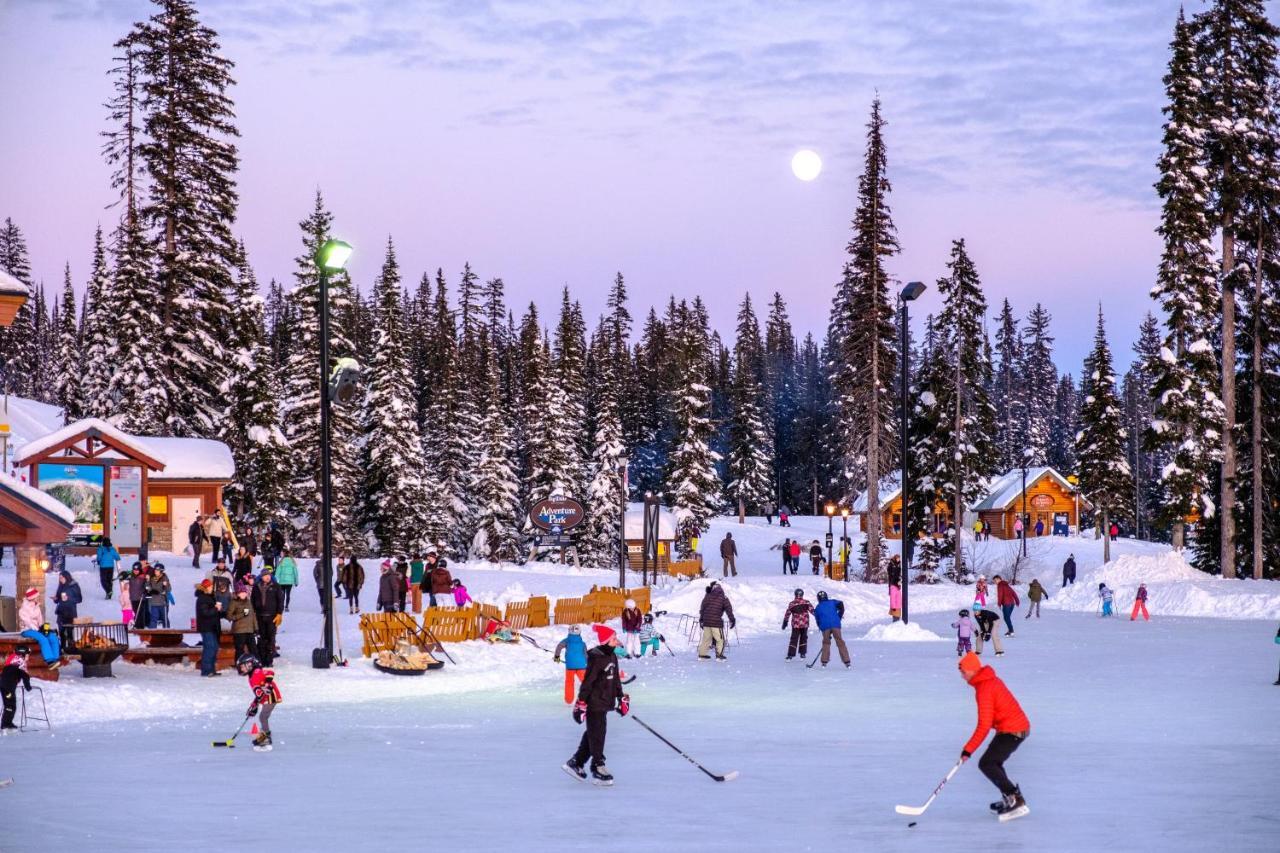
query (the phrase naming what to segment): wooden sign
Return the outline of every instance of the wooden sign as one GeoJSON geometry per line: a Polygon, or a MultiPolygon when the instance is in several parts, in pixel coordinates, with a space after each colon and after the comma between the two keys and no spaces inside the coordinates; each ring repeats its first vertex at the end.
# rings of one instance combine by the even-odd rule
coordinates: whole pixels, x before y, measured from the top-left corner
{"type": "Polygon", "coordinates": [[[539,529],[557,534],[569,531],[581,523],[585,517],[585,510],[581,503],[571,498],[553,497],[538,501],[529,511],[530,522],[539,529]]]}
{"type": "Polygon", "coordinates": [[[1052,507],[1054,502],[1052,496],[1047,494],[1035,494],[1030,499],[1030,505],[1038,509],[1046,509],[1052,507]]]}

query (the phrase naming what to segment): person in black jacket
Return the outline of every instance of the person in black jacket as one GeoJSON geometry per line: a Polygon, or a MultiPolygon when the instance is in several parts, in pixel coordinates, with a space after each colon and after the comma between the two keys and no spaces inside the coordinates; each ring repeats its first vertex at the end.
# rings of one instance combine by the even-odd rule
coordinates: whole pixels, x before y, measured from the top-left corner
{"type": "Polygon", "coordinates": [[[276,630],[282,617],[283,609],[283,594],[271,571],[264,569],[252,591],[251,596],[257,622],[259,647],[257,656],[264,666],[271,667],[275,656],[275,642],[276,630]]]}
{"type": "Polygon", "coordinates": [[[574,721],[580,723],[585,719],[586,728],[576,752],[562,767],[565,771],[582,780],[587,778],[585,764],[590,757],[592,780],[599,785],[611,785],[614,779],[606,768],[604,752],[607,728],[607,714],[615,709],[624,717],[629,711],[629,696],[623,692],[616,650],[620,645],[616,632],[604,625],[593,625],[600,644],[587,653],[587,667],[572,714],[574,721]]]}
{"type": "Polygon", "coordinates": [[[719,583],[713,580],[707,587],[700,609],[700,623],[702,634],[698,648],[699,659],[710,659],[709,650],[714,643],[717,659],[724,660],[725,641],[724,626],[726,616],[731,630],[736,624],[731,604],[719,583]]]}
{"type": "Polygon", "coordinates": [[[195,595],[196,627],[200,633],[202,641],[201,670],[202,677],[213,677],[219,675],[216,669],[216,658],[220,640],[222,612],[222,604],[215,599],[213,592],[213,582],[206,578],[197,586],[195,595]]]}
{"type": "Polygon", "coordinates": [[[233,579],[237,582],[241,581],[244,576],[252,573],[253,565],[253,558],[243,543],[240,547],[233,564],[233,579]]]}
{"type": "Polygon", "coordinates": [[[1062,581],[1062,586],[1073,585],[1075,581],[1077,567],[1074,558],[1074,554],[1070,554],[1063,566],[1062,581]]]}
{"type": "Polygon", "coordinates": [[[22,643],[15,648],[15,652],[9,656],[0,672],[0,697],[3,701],[3,714],[0,720],[0,729],[6,730],[19,728],[13,722],[16,711],[16,688],[21,682],[26,692],[31,690],[30,678],[26,668],[29,655],[29,647],[22,643]]]}

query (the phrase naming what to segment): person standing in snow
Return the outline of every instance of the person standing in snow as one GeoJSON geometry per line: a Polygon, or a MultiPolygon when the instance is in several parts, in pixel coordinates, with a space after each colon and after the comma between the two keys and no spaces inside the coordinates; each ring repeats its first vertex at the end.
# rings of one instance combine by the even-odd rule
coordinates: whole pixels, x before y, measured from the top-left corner
{"type": "Polygon", "coordinates": [[[781,545],[783,574],[785,575],[790,573],[791,563],[790,549],[791,545],[791,540],[789,537],[784,540],[782,547],[781,545]]]}
{"type": "Polygon", "coordinates": [[[166,627],[166,613],[171,586],[171,582],[165,573],[162,564],[157,563],[146,583],[148,615],[148,626],[153,629],[166,627]]]}
{"type": "Polygon", "coordinates": [[[817,595],[818,603],[813,612],[822,637],[821,664],[826,667],[830,659],[830,646],[833,639],[837,645],[842,661],[848,669],[851,665],[851,659],[841,632],[841,624],[845,609],[842,601],[829,598],[825,591],[819,591],[817,595]]]}
{"type": "Polygon", "coordinates": [[[392,562],[388,559],[384,559],[380,565],[381,571],[378,594],[376,604],[379,611],[388,612],[396,612],[396,607],[399,600],[399,591],[397,587],[397,575],[392,568],[392,562]]]}
{"type": "Polygon", "coordinates": [[[238,582],[242,581],[245,576],[252,574],[253,566],[253,558],[243,543],[239,548],[234,562],[232,571],[234,581],[238,582]]]}
{"type": "Polygon", "coordinates": [[[798,654],[803,660],[807,655],[807,643],[810,615],[813,611],[813,605],[806,600],[802,589],[796,588],[795,597],[789,604],[785,612],[782,627],[784,631],[790,623],[791,632],[786,660],[792,660],[798,654]]]}
{"type": "Polygon", "coordinates": [[[996,612],[983,608],[974,608],[973,617],[978,629],[976,633],[975,648],[976,653],[980,655],[983,651],[984,642],[992,642],[995,650],[995,656],[1003,656],[1004,652],[999,632],[995,630],[1000,617],[996,612]]]}
{"type": "Polygon", "coordinates": [[[360,607],[359,596],[366,579],[365,572],[353,553],[341,567],[339,574],[340,583],[345,591],[349,606],[349,614],[360,614],[360,607]]]}
{"type": "Polygon", "coordinates": [[[223,613],[227,610],[232,599],[235,582],[231,573],[227,570],[225,558],[218,556],[215,566],[205,577],[213,583],[213,596],[223,605],[223,613]]]}
{"type": "Polygon", "coordinates": [[[587,665],[572,715],[576,723],[586,722],[586,728],[575,754],[563,765],[563,769],[580,780],[587,780],[586,762],[590,758],[591,776],[596,784],[604,786],[612,785],[613,777],[606,767],[605,746],[607,730],[607,714],[615,709],[622,717],[629,713],[629,696],[623,692],[615,649],[620,645],[616,632],[604,625],[594,625],[593,629],[597,635],[600,645],[587,652],[587,665]]]}
{"type": "Polygon", "coordinates": [[[1113,604],[1114,592],[1103,582],[1099,584],[1098,596],[1101,601],[1101,617],[1109,617],[1113,615],[1113,604]]]}
{"type": "Polygon", "coordinates": [[[31,690],[30,677],[27,670],[29,647],[24,644],[18,644],[13,653],[6,658],[3,668],[0,672],[0,698],[3,704],[3,713],[0,717],[0,730],[15,730],[19,728],[14,722],[17,707],[16,698],[17,688],[20,682],[27,693],[31,690]]]}
{"type": "Polygon", "coordinates": [[[974,688],[978,712],[977,724],[973,733],[962,749],[960,761],[965,763],[982,744],[993,727],[997,733],[979,761],[979,769],[1000,791],[1003,799],[991,804],[991,808],[1003,820],[1025,816],[1029,811],[1019,787],[1010,781],[1003,765],[1030,735],[1029,720],[1011,692],[990,666],[984,666],[976,655],[968,653],[959,660],[958,669],[963,678],[974,688]]]}
{"type": "Polygon", "coordinates": [[[651,614],[645,614],[640,631],[640,658],[647,653],[656,656],[664,637],[658,633],[651,614]]]}
{"type": "Polygon", "coordinates": [[[979,574],[976,582],[974,602],[976,607],[986,607],[989,590],[985,575],[979,574]]]}
{"type": "Polygon", "coordinates": [[[1034,532],[1036,537],[1040,537],[1044,535],[1044,530],[1045,528],[1043,519],[1037,519],[1036,523],[1034,527],[1034,532]]]}
{"type": "Polygon", "coordinates": [[[199,568],[201,555],[204,543],[208,538],[202,525],[201,517],[197,515],[188,528],[188,537],[189,547],[191,548],[193,557],[192,567],[199,568]]]}
{"type": "Polygon", "coordinates": [[[210,514],[204,519],[203,526],[204,533],[211,545],[213,559],[226,558],[223,549],[223,540],[226,532],[225,527],[219,513],[215,512],[210,514]]]}
{"type": "Polygon", "coordinates": [[[253,717],[256,713],[260,726],[260,732],[253,742],[255,748],[261,750],[270,750],[272,743],[270,720],[274,709],[282,700],[282,695],[275,681],[274,672],[251,654],[244,654],[237,659],[237,670],[243,675],[247,676],[249,685],[253,693],[253,699],[245,717],[253,717]]]}
{"type": "Polygon", "coordinates": [[[257,647],[256,635],[257,625],[253,606],[249,599],[250,591],[244,584],[238,586],[234,597],[227,608],[222,611],[224,618],[230,621],[230,630],[233,636],[235,652],[237,659],[247,653],[252,653],[257,647]]]}
{"type": "Polygon", "coordinates": [[[973,627],[968,609],[961,609],[957,621],[952,623],[951,627],[957,629],[957,655],[961,656],[972,651],[972,643],[973,627]]]}
{"type": "MultiPolygon", "coordinates": [[[[461,608],[472,602],[472,599],[467,589],[461,579],[455,578],[452,583],[452,593],[456,607],[461,608]]],[[[445,562],[441,560],[441,566],[445,562]]]]}
{"type": "Polygon", "coordinates": [[[639,635],[643,621],[643,615],[632,598],[627,598],[624,603],[624,608],[621,614],[621,623],[624,640],[624,650],[628,659],[639,656],[639,635]]]}
{"type": "Polygon", "coordinates": [[[275,565],[275,579],[281,590],[283,598],[284,612],[288,612],[291,600],[291,589],[298,584],[298,569],[297,564],[289,548],[283,547],[282,553],[275,565]]]}
{"type": "Polygon", "coordinates": [[[121,556],[109,537],[103,537],[96,550],[95,561],[98,567],[100,578],[100,582],[107,600],[111,600],[113,583],[116,573],[116,569],[121,560],[121,556]]]}
{"type": "Polygon", "coordinates": [[[130,587],[131,573],[122,570],[117,577],[118,589],[119,593],[118,598],[121,614],[121,620],[123,624],[128,625],[132,623],[134,616],[132,601],[130,595],[130,587]]]}
{"type": "Polygon", "coordinates": [[[447,560],[439,556],[430,572],[429,577],[429,603],[432,608],[438,606],[437,596],[451,596],[453,588],[453,579],[449,570],[447,560]]]}
{"type": "Polygon", "coordinates": [[[823,561],[822,545],[815,539],[811,544],[808,551],[811,562],[812,572],[815,576],[821,574],[823,561]]]}
{"type": "Polygon", "coordinates": [[[1148,593],[1144,583],[1141,583],[1137,591],[1133,608],[1131,614],[1131,621],[1135,621],[1140,612],[1145,621],[1149,621],[1149,614],[1147,608],[1148,593]]]}
{"type": "Polygon", "coordinates": [[[1063,566],[1063,575],[1062,586],[1073,585],[1075,581],[1077,568],[1073,553],[1069,555],[1063,566]]]}
{"type": "Polygon", "coordinates": [[[1029,607],[1025,618],[1029,619],[1034,611],[1036,618],[1040,618],[1040,604],[1043,599],[1048,599],[1048,594],[1046,589],[1039,583],[1038,579],[1033,579],[1028,590],[1029,607]]]}
{"type": "Polygon", "coordinates": [[[409,569],[407,558],[402,555],[397,557],[393,565],[393,572],[396,576],[396,586],[398,594],[398,612],[406,612],[409,587],[408,575],[409,569]]]}
{"type": "Polygon", "coordinates": [[[1019,515],[1015,520],[1014,527],[1015,539],[1022,539],[1025,532],[1025,526],[1022,517],[1019,515]]]}
{"type": "Polygon", "coordinates": [[[578,684],[584,679],[587,666],[587,648],[579,626],[574,625],[569,628],[567,635],[555,647],[553,658],[556,663],[560,663],[563,657],[565,668],[564,697],[566,704],[574,704],[578,684]]]}
{"type": "Polygon", "coordinates": [[[201,634],[201,660],[200,665],[202,677],[213,677],[219,675],[216,670],[216,659],[220,642],[222,611],[222,605],[213,596],[213,581],[205,579],[196,587],[195,598],[196,628],[201,634]]]}
{"type": "Polygon", "coordinates": [[[422,612],[422,586],[427,570],[427,562],[420,553],[415,553],[409,564],[410,573],[408,579],[410,586],[410,602],[414,615],[422,612]]]}
{"type": "Polygon", "coordinates": [[[1020,599],[1010,584],[1004,581],[1000,575],[996,575],[993,579],[996,584],[996,592],[997,604],[1001,609],[1004,621],[1008,629],[1004,636],[1014,636],[1014,629],[1011,616],[1015,608],[1020,605],[1020,599]]]}
{"type": "Polygon", "coordinates": [[[721,542],[719,547],[723,565],[723,577],[737,576],[736,565],[737,546],[732,537],[732,533],[726,533],[725,537],[721,542]]]}
{"type": "Polygon", "coordinates": [[[72,645],[71,627],[78,615],[78,606],[83,600],[80,586],[73,578],[69,571],[64,570],[59,573],[59,581],[54,595],[55,607],[55,619],[58,629],[61,643],[66,646],[72,645]]]}
{"type": "Polygon", "coordinates": [[[261,574],[251,594],[258,634],[258,651],[257,658],[267,666],[271,666],[276,656],[276,632],[282,620],[283,606],[283,596],[270,569],[264,569],[261,574]]]}
{"type": "Polygon", "coordinates": [[[888,581],[891,586],[896,585],[900,585],[902,580],[902,565],[900,556],[894,554],[889,560],[887,569],[888,581]]]}
{"type": "Polygon", "coordinates": [[[790,527],[791,525],[789,520],[790,512],[788,505],[783,504],[778,510],[779,518],[779,527],[790,527]]]}
{"type": "Polygon", "coordinates": [[[798,539],[793,539],[788,550],[791,560],[791,574],[798,574],[801,550],[801,546],[798,539]]]}
{"type": "Polygon", "coordinates": [[[901,618],[902,612],[901,607],[902,595],[901,586],[897,583],[890,583],[889,588],[889,613],[896,624],[901,618]]]}
{"type": "Polygon", "coordinates": [[[712,581],[707,587],[700,608],[699,622],[702,629],[702,633],[698,648],[698,657],[705,660],[710,659],[709,650],[714,643],[716,651],[716,659],[726,660],[724,628],[726,616],[729,629],[735,628],[736,623],[731,604],[718,582],[712,581]]]}

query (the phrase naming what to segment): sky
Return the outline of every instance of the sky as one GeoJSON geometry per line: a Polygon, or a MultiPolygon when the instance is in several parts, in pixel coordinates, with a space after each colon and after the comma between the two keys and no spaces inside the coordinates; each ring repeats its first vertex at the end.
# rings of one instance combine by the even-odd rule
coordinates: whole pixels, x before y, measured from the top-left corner
{"type": "MultiPolygon", "coordinates": [[[[731,337],[738,305],[747,292],[762,313],[775,290],[787,301],[797,332],[821,338],[845,255],[870,105],[878,93],[885,118],[892,209],[903,251],[888,264],[895,279],[929,284],[912,316],[933,312],[952,239],[964,237],[983,282],[993,317],[1006,297],[1021,317],[1039,300],[1052,313],[1057,365],[1078,376],[1102,304],[1118,364],[1128,364],[1159,258],[1157,176],[1165,64],[1180,0],[896,0],[665,2],[442,0],[200,0],[201,19],[220,33],[223,54],[235,62],[241,200],[237,225],[260,280],[288,280],[301,245],[298,227],[319,187],[336,218],[335,233],[357,246],[350,268],[360,287],[370,287],[391,236],[407,283],[441,266],[454,289],[465,261],[483,278],[502,277],[517,317],[531,300],[551,319],[566,284],[594,324],[616,271],[625,274],[637,318],[669,297],[702,296],[720,333],[731,337]],[[818,151],[825,170],[807,184],[791,175],[790,158],[801,147],[818,151]]],[[[84,285],[95,226],[113,227],[119,215],[100,150],[114,41],[151,10],[146,0],[0,0],[0,85],[6,117],[0,137],[0,216],[11,216],[27,234],[36,278],[57,289],[68,261],[78,290],[84,285]]]]}

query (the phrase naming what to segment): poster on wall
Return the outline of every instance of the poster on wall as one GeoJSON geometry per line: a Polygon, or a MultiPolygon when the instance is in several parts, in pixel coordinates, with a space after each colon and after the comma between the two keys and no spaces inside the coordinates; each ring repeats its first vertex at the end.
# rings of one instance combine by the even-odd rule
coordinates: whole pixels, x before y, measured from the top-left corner
{"type": "Polygon", "coordinates": [[[38,488],[74,511],[75,519],[66,543],[72,545],[93,545],[102,537],[104,524],[104,470],[103,466],[54,463],[44,463],[37,466],[38,488]]]}
{"type": "Polygon", "coordinates": [[[118,548],[137,548],[141,546],[142,538],[142,494],[141,469],[133,466],[112,466],[110,479],[109,524],[110,536],[114,545],[118,548]]]}

